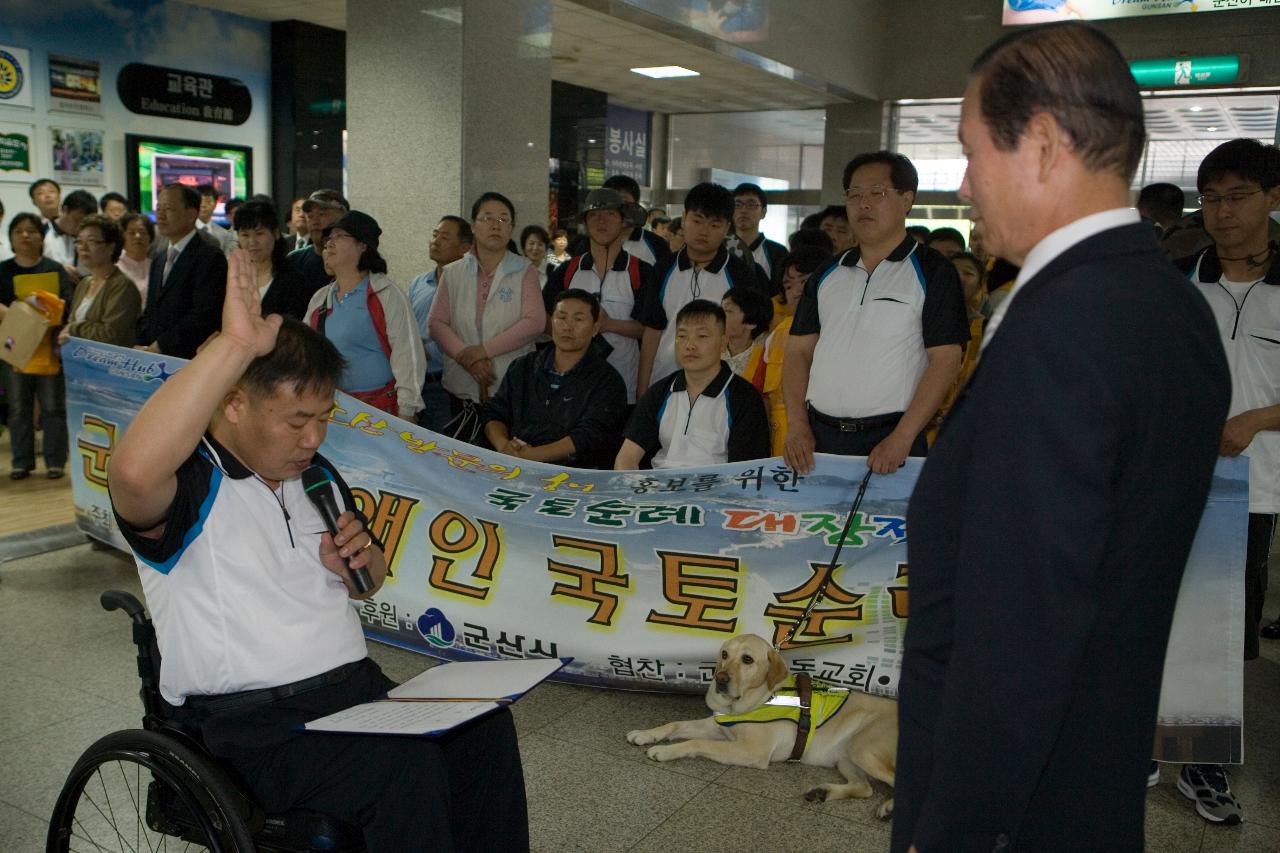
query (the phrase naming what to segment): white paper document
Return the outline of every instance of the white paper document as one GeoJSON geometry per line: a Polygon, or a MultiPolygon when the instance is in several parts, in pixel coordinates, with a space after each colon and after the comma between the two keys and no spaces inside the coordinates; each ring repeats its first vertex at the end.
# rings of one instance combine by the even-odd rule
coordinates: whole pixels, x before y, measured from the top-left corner
{"type": "Polygon", "coordinates": [[[389,699],[512,700],[529,691],[563,666],[564,662],[554,658],[511,661],[489,661],[448,663],[429,669],[388,692],[389,699]]]}
{"type": "Polygon", "coordinates": [[[439,734],[513,702],[572,660],[552,658],[514,661],[488,661],[448,663],[429,669],[390,691],[386,699],[361,704],[308,723],[304,727],[305,731],[392,735],[430,735],[439,734]]]}
{"type": "Polygon", "coordinates": [[[307,724],[307,731],[347,732],[375,734],[427,735],[445,731],[498,708],[498,704],[491,702],[450,702],[378,701],[355,706],[307,724]]]}

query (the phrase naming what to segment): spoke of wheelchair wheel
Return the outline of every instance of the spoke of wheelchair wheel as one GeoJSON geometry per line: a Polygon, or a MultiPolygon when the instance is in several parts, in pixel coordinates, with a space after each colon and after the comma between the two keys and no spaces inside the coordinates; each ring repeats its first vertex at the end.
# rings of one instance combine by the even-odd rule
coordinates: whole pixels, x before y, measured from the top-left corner
{"type": "MultiPolygon", "coordinates": [[[[119,839],[122,845],[126,845],[127,843],[118,825],[110,799],[109,793],[106,787],[101,768],[99,765],[97,773],[106,803],[111,827],[119,839]]],[[[136,852],[135,848],[130,848],[130,850],[136,852]]]]}
{"type": "MultiPolygon", "coordinates": [[[[91,805],[101,818],[109,823],[122,845],[124,844],[124,840],[114,822],[114,818],[108,816],[90,794],[88,788],[88,783],[87,781],[85,787],[82,793],[82,797],[91,805]]],[[[105,796],[106,790],[102,778],[100,767],[96,769],[94,774],[103,790],[105,796]]],[[[86,839],[100,849],[104,849],[94,841],[86,836],[86,839]]]]}
{"type": "MultiPolygon", "coordinates": [[[[104,851],[105,849],[86,834],[82,838],[87,841],[100,851],[104,851]]],[[[79,819],[73,817],[74,822],[83,830],[84,829],[83,825],[79,819]]],[[[74,840],[78,837],[73,829],[71,838],[68,843],[70,849],[70,840],[74,840]]],[[[80,853],[82,852],[72,849],[72,853],[80,853]]]]}
{"type": "MultiPolygon", "coordinates": [[[[127,778],[123,762],[117,762],[123,785],[135,810],[135,839],[134,850],[139,850],[141,814],[138,795],[134,792],[140,792],[140,788],[131,787],[127,778]]],[[[154,849],[148,840],[147,845],[149,850],[154,853],[154,849]]],[[[140,774],[140,764],[133,764],[140,774]]]]}

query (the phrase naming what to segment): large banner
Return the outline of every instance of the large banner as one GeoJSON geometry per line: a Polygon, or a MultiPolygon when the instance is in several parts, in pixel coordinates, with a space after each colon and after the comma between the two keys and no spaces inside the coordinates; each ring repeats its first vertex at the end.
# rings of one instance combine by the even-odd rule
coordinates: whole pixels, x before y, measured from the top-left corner
{"type": "Polygon", "coordinates": [[[1274,9],[1280,7],[1280,0],[1004,0],[1002,24],[1008,25],[1036,24],[1070,19],[1097,20],[1113,18],[1251,9],[1274,9]]]}
{"type": "MultiPolygon", "coordinates": [[[[617,688],[696,691],[706,689],[719,645],[734,633],[755,632],[774,642],[784,640],[827,577],[833,551],[866,468],[864,459],[820,456],[815,472],[799,477],[778,458],[690,470],[613,473],[525,462],[430,433],[340,394],[322,451],[342,470],[374,532],[384,543],[392,573],[377,597],[357,605],[370,638],[449,660],[572,656],[565,680],[617,688]]],[[[1159,756],[1171,760],[1240,761],[1242,584],[1247,503],[1247,464],[1223,461],[1186,574],[1168,662],[1161,720],[1175,727],[1156,740],[1159,756]]],[[[908,602],[905,512],[921,463],[914,459],[894,476],[873,476],[822,599],[783,647],[792,670],[868,692],[895,697],[908,602]]],[[[184,364],[181,360],[74,339],[63,349],[71,433],[80,458],[72,467],[76,512],[86,533],[125,547],[113,522],[106,490],[107,465],[114,444],[149,394],[184,364]]]]}

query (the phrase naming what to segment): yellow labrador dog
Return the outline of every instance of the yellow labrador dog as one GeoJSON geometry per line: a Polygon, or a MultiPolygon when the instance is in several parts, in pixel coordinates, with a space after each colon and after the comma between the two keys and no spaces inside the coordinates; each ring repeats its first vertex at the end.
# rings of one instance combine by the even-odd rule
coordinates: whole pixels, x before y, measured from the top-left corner
{"type": "MultiPolygon", "coordinates": [[[[720,763],[764,769],[772,762],[788,759],[795,743],[797,722],[785,719],[724,725],[717,721],[717,716],[746,714],[766,705],[789,675],[783,658],[762,638],[753,634],[736,635],[722,645],[713,680],[705,699],[714,716],[696,720],[674,722],[651,729],[628,732],[628,742],[643,746],[653,744],[646,753],[651,760],[664,761],[687,757],[704,757],[720,763]]],[[[892,786],[895,780],[898,727],[896,703],[892,700],[851,690],[837,712],[811,732],[801,763],[840,769],[846,784],[824,784],[806,791],[805,798],[814,801],[869,797],[874,793],[867,774],[892,786]]],[[[892,814],[891,797],[876,812],[884,819],[892,814]]]]}

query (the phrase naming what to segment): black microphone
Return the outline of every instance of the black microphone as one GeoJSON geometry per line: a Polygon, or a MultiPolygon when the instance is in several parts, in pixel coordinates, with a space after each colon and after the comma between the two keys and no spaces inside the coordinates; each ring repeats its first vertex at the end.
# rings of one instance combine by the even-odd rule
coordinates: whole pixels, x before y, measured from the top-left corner
{"type": "MultiPolygon", "coordinates": [[[[328,472],[320,466],[313,465],[303,471],[301,477],[305,492],[322,517],[329,532],[336,536],[339,531],[338,522],[339,511],[333,493],[333,481],[328,472]]],[[[374,587],[366,567],[354,568],[350,566],[349,560],[344,560],[347,564],[350,578],[354,587],[358,593],[363,595],[372,591],[374,587]]]]}

